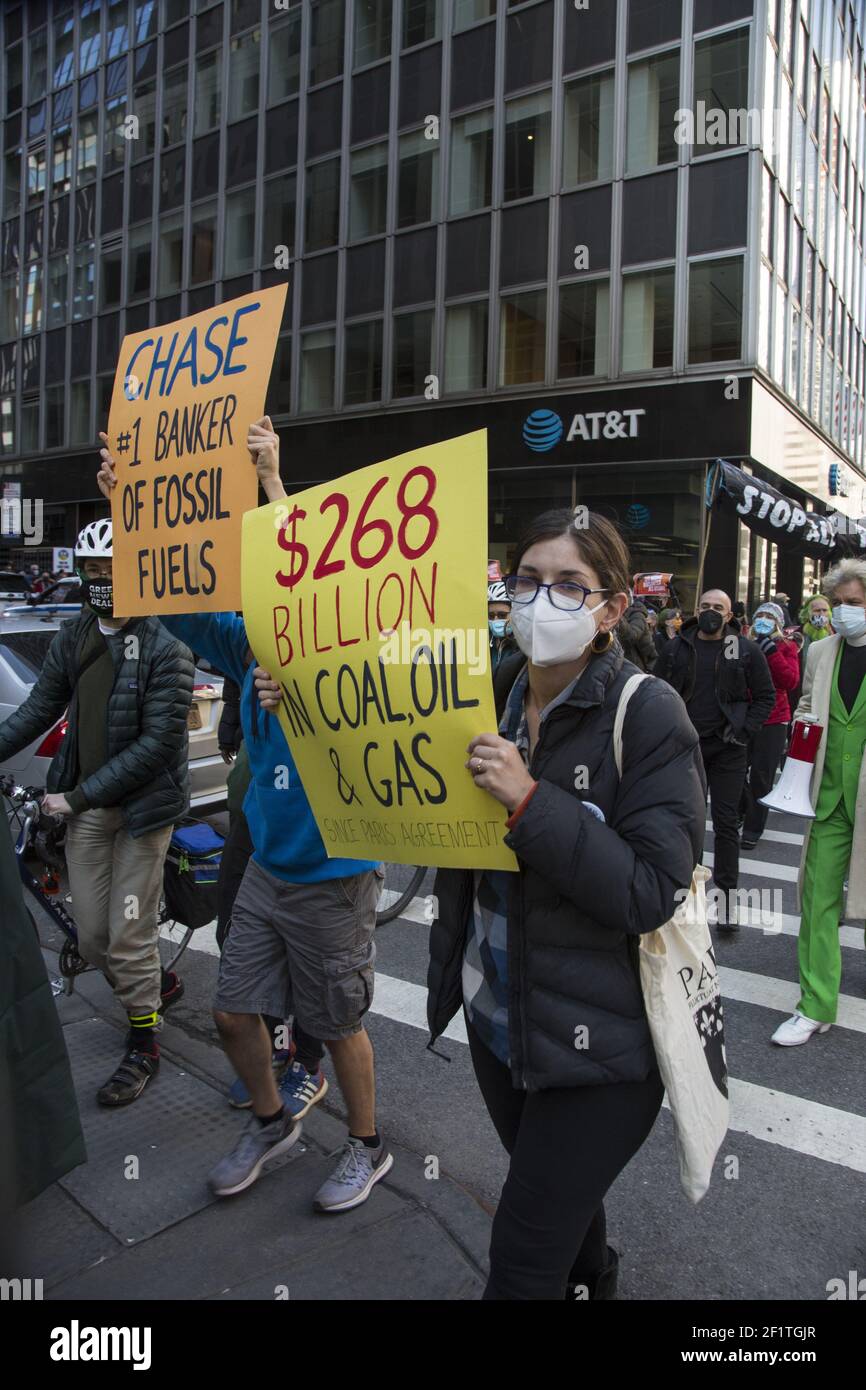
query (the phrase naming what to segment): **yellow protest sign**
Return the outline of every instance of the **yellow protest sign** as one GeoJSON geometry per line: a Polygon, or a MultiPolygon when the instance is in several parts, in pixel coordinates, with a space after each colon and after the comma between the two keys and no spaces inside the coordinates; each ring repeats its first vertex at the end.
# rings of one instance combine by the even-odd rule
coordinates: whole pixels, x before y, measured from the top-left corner
{"type": "Polygon", "coordinates": [[[486,430],[371,465],[245,515],[243,526],[243,610],[251,648],[283,689],[279,717],[329,856],[441,866],[516,869],[516,861],[503,842],[507,810],[490,795],[476,787],[465,766],[470,738],[496,729],[489,656],[486,597],[487,497],[486,430]]]}
{"type": "Polygon", "coordinates": [[[249,424],[261,417],[288,286],[282,285],[254,292],[175,322],[128,335],[123,340],[113,390],[107,435],[119,482],[112,494],[114,611],[125,616],[196,611],[226,611],[240,608],[241,519],[244,512],[257,506],[258,482],[245,445],[249,424]]]}

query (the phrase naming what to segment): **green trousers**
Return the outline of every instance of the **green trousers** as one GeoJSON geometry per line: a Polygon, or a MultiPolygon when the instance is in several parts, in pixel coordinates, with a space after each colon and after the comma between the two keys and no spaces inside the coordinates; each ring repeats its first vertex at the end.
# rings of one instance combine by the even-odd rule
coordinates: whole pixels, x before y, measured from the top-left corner
{"type": "Polygon", "coordinates": [[[805,865],[798,950],[801,997],[798,1007],[801,1013],[813,1021],[835,1023],[841,974],[841,950],[839,938],[839,924],[843,906],[843,891],[852,849],[853,825],[845,806],[844,799],[840,800],[830,817],[813,822],[805,865]]]}

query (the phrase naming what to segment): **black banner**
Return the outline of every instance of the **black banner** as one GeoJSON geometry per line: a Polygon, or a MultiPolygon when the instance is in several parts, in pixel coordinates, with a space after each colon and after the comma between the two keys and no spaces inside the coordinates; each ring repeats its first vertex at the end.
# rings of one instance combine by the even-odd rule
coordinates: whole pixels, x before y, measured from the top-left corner
{"type": "Polygon", "coordinates": [[[750,529],[784,549],[831,563],[848,556],[866,556],[866,525],[837,512],[827,517],[805,510],[800,504],[789,499],[770,485],[722,459],[716,459],[709,469],[705,501],[709,509],[729,498],[743,523],[750,529]]]}

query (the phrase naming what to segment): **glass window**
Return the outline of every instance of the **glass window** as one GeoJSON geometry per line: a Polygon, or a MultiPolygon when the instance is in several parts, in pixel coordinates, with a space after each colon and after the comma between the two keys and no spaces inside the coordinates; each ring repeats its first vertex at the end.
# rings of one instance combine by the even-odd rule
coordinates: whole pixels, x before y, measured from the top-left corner
{"type": "Polygon", "coordinates": [[[7,453],[16,453],[15,436],[15,419],[14,400],[10,397],[2,397],[0,401],[0,452],[7,453]]]}
{"type": "Polygon", "coordinates": [[[152,80],[135,85],[133,92],[133,111],[138,121],[137,134],[134,141],[132,152],[133,159],[153,154],[156,147],[156,81],[152,80]]]}
{"type": "Polygon", "coordinates": [[[645,274],[624,276],[623,282],[622,353],[622,368],[624,372],[671,367],[673,362],[674,304],[674,270],[666,269],[645,274]]]}
{"type": "Polygon", "coordinates": [[[546,92],[506,103],[504,198],[505,202],[532,196],[546,196],[550,190],[550,93],[546,92]]]}
{"type": "Polygon", "coordinates": [[[467,28],[476,22],[496,14],[496,0],[455,0],[454,9],[454,31],[458,32],[467,28]]]}
{"type": "MultiPolygon", "coordinates": [[[[689,364],[739,359],[742,354],[743,259],[738,257],[690,264],[689,272],[689,364]]],[[[784,340],[783,327],[778,325],[778,338],[784,340]]]]}
{"type": "Polygon", "coordinates": [[[381,400],[382,374],[382,319],[372,321],[346,326],[345,335],[344,404],[350,405],[381,400]]]}
{"type": "Polygon", "coordinates": [[[272,372],[267,394],[267,402],[270,415],[285,415],[290,412],[291,404],[291,334],[285,334],[279,338],[272,372]]]}
{"type": "Polygon", "coordinates": [[[300,411],[332,410],[334,403],[335,359],[335,329],[325,329],[302,334],[300,373],[300,411]]]}
{"type": "Polygon", "coordinates": [[[426,379],[431,373],[433,310],[423,310],[394,317],[393,352],[393,398],[423,396],[425,389],[426,379]]]}
{"type": "Polygon", "coordinates": [[[269,54],[268,103],[273,104],[298,93],[300,84],[301,10],[288,17],[288,22],[270,30],[269,43],[269,54]]]}
{"type": "Polygon", "coordinates": [[[28,101],[32,103],[41,100],[46,93],[47,79],[47,28],[43,27],[36,33],[30,35],[28,40],[29,58],[29,70],[28,101]]]}
{"type": "Polygon", "coordinates": [[[490,206],[492,199],[493,113],[491,108],[452,120],[451,140],[451,178],[450,211],[452,216],[490,206]]]}
{"type": "Polygon", "coordinates": [[[403,9],[403,47],[406,48],[440,36],[440,0],[404,0],[403,9]]]}
{"type": "Polygon", "coordinates": [[[505,386],[544,381],[545,373],[546,291],[538,290],[502,298],[500,302],[500,335],[498,385],[505,386]]]}
{"type": "Polygon", "coordinates": [[[68,256],[64,254],[49,259],[48,266],[47,327],[53,327],[64,324],[67,318],[68,256]]]}
{"type": "Polygon", "coordinates": [[[4,164],[4,194],[3,207],[4,215],[17,214],[20,208],[21,194],[21,157],[19,152],[5,155],[4,164]]]}
{"type": "Polygon", "coordinates": [[[74,320],[90,317],[94,312],[95,267],[94,258],[94,243],[90,242],[78,247],[74,253],[74,259],[72,315],[74,320]]]}
{"type": "Polygon", "coordinates": [[[356,68],[389,56],[391,48],[392,6],[391,0],[355,0],[354,13],[355,18],[354,41],[354,64],[356,68]]]}
{"type": "Polygon", "coordinates": [[[42,328],[42,267],[40,263],[29,266],[25,274],[23,329],[25,335],[37,332],[42,328]]]}
{"type": "Polygon", "coordinates": [[[388,145],[384,142],[351,153],[349,228],[349,236],[352,241],[384,232],[386,222],[388,145]]]}
{"type": "Polygon", "coordinates": [[[606,376],[609,371],[610,339],[609,328],[609,285],[607,281],[588,281],[559,287],[558,378],[568,378],[590,376],[606,376]]]}
{"type": "Polygon", "coordinates": [[[446,392],[451,393],[485,390],[487,383],[488,316],[488,301],[482,301],[446,307],[445,325],[445,354],[444,371],[446,392]]]}
{"type": "Polygon", "coordinates": [[[45,390],[46,406],[46,448],[59,447],[64,441],[64,418],[65,388],[61,386],[50,386],[45,390]]]}
{"type": "Polygon", "coordinates": [[[219,124],[221,108],[221,75],[222,55],[220,50],[216,50],[196,59],[195,94],[195,110],[194,133],[197,136],[208,132],[219,124]]]}
{"type": "Polygon", "coordinates": [[[593,75],[567,85],[565,91],[564,135],[563,140],[563,187],[571,187],[612,177],[614,76],[612,72],[593,75]]]}
{"type": "Polygon", "coordinates": [[[81,74],[93,71],[99,65],[101,40],[100,29],[101,13],[100,15],[101,0],[83,0],[80,11],[80,21],[79,70],[81,74]]]}
{"type": "Polygon", "coordinates": [[[54,53],[53,86],[57,88],[69,83],[75,75],[74,50],[74,15],[71,10],[66,16],[55,19],[53,27],[54,31],[54,53]]]}
{"type": "Polygon", "coordinates": [[[339,231],[339,179],[340,159],[336,158],[308,167],[306,183],[305,246],[308,251],[336,245],[339,231]]]}
{"type": "Polygon", "coordinates": [[[264,183],[264,216],[262,236],[261,265],[286,269],[286,259],[291,260],[294,255],[296,204],[296,177],[292,175],[279,177],[264,183]]]}
{"type": "Polygon", "coordinates": [[[104,138],[104,155],[103,168],[106,175],[123,166],[126,148],[126,97],[119,97],[107,103],[105,109],[104,138]]]}
{"type": "Polygon", "coordinates": [[[249,188],[237,193],[233,193],[226,198],[226,211],[224,261],[224,278],[240,274],[253,269],[255,258],[255,188],[249,188]]]}
{"type": "Polygon", "coordinates": [[[159,231],[157,266],[157,295],[179,292],[182,284],[183,270],[183,213],[179,212],[160,220],[159,231]]]}
{"type": "Polygon", "coordinates": [[[108,61],[127,51],[128,46],[128,0],[109,0],[106,29],[107,55],[108,61]]]}
{"type": "Polygon", "coordinates": [[[675,137],[676,124],[675,113],[679,106],[679,52],[673,52],[630,64],[628,75],[627,140],[627,173],[644,172],[659,165],[676,161],[678,148],[675,137]]]}
{"type": "Polygon", "coordinates": [[[260,46],[261,37],[260,30],[256,29],[239,37],[233,37],[230,42],[229,64],[230,76],[228,98],[228,120],[233,121],[257,112],[259,100],[260,46]]]}
{"type": "Polygon", "coordinates": [[[94,112],[79,117],[78,124],[77,167],[77,182],[79,186],[96,178],[97,168],[98,113],[94,112]]]}
{"type": "Polygon", "coordinates": [[[18,273],[0,277],[0,340],[6,341],[19,336],[19,286],[18,273]]]}
{"type": "MultiPolygon", "coordinates": [[[[100,310],[119,306],[121,301],[122,279],[121,271],[122,255],[120,247],[114,250],[102,253],[100,265],[100,310]]],[[[64,257],[57,257],[55,261],[64,261],[64,257]]]]}
{"type": "Polygon", "coordinates": [[[39,401],[37,399],[32,401],[22,400],[21,407],[21,435],[20,452],[34,452],[38,449],[39,433],[39,401]]]}
{"type": "Polygon", "coordinates": [[[162,148],[168,147],[185,139],[188,104],[187,81],[187,70],[185,66],[175,70],[164,79],[163,88],[162,129],[162,148]]]}
{"type": "Polygon", "coordinates": [[[70,421],[69,442],[73,444],[81,444],[89,442],[92,437],[90,422],[90,380],[72,382],[70,394],[70,421]]]}
{"type": "Polygon", "coordinates": [[[128,259],[128,300],[133,300],[150,297],[151,263],[151,232],[150,223],[142,227],[134,228],[129,232],[128,259]]]}
{"type": "Polygon", "coordinates": [[[65,126],[55,132],[53,138],[53,154],[52,185],[54,193],[66,191],[70,188],[72,168],[72,144],[71,127],[65,126]]]}
{"type": "Polygon", "coordinates": [[[748,143],[755,132],[750,131],[748,105],[749,29],[741,30],[700,41],[695,44],[694,96],[695,100],[695,150],[702,151],[708,146],[733,146],[748,143]]]}
{"type": "Polygon", "coordinates": [[[44,147],[30,151],[27,156],[28,178],[28,202],[30,203],[41,200],[44,196],[46,181],[46,152],[44,147]]]}
{"type": "Polygon", "coordinates": [[[196,206],[192,212],[191,234],[192,238],[190,277],[190,285],[197,285],[214,280],[216,271],[216,203],[196,206]]]}
{"type": "Polygon", "coordinates": [[[344,26],[344,0],[313,0],[311,5],[310,60],[309,86],[340,76],[343,70],[344,26]]]}
{"type": "Polygon", "coordinates": [[[425,130],[419,130],[400,136],[399,144],[398,197],[397,226],[402,227],[437,220],[439,216],[439,187],[438,178],[439,156],[439,144],[437,140],[427,139],[425,130]]]}
{"type": "Polygon", "coordinates": [[[6,112],[9,113],[21,107],[23,99],[23,45],[20,44],[6,52],[6,70],[5,74],[6,88],[6,112]]]}

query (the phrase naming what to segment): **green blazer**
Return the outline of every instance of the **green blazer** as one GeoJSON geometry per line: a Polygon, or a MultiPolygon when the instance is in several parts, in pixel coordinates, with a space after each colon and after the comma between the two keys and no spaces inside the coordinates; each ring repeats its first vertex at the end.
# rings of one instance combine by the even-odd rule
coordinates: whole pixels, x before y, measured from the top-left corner
{"type": "Polygon", "coordinates": [[[866,680],[862,685],[853,709],[848,711],[839,692],[838,679],[843,648],[841,644],[835,661],[830,694],[829,715],[823,773],[815,809],[817,820],[827,819],[842,800],[852,822],[854,821],[861,765],[866,744],[866,680]]]}

